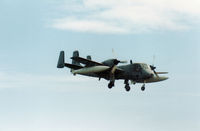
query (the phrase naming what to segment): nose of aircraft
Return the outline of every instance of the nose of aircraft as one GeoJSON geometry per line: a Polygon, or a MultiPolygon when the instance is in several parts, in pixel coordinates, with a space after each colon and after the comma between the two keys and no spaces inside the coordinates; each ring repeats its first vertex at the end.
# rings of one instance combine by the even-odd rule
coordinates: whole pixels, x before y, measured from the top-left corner
{"type": "Polygon", "coordinates": [[[159,76],[160,81],[166,80],[170,77],[163,76],[159,76]]]}
{"type": "Polygon", "coordinates": [[[151,70],[145,70],[145,72],[146,76],[151,77],[153,77],[154,74],[153,73],[151,70]]]}

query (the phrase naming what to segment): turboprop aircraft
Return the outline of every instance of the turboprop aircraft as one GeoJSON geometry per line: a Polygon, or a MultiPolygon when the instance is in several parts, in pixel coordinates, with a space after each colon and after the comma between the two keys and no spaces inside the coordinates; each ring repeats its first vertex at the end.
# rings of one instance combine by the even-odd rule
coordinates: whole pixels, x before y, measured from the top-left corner
{"type": "Polygon", "coordinates": [[[124,80],[125,87],[126,91],[130,91],[129,81],[130,81],[134,84],[139,83],[143,83],[141,90],[144,91],[145,89],[145,84],[148,83],[163,81],[169,78],[164,76],[159,76],[159,74],[166,74],[169,72],[157,72],[155,71],[156,67],[152,65],[149,65],[145,63],[133,63],[130,59],[130,64],[118,66],[116,66],[120,63],[128,63],[125,61],[121,61],[117,59],[109,59],[104,61],[100,63],[92,60],[90,55],[86,57],[88,58],[79,57],[79,52],[74,50],[72,58],[71,56],[72,62],[72,64],[68,63],[65,63],[65,56],[64,51],[61,51],[59,57],[58,63],[57,64],[57,68],[62,68],[67,67],[71,69],[71,71],[74,75],[78,74],[92,77],[96,77],[100,79],[103,78],[110,81],[108,85],[109,90],[110,89],[114,86],[115,82],[115,80],[124,80]]]}

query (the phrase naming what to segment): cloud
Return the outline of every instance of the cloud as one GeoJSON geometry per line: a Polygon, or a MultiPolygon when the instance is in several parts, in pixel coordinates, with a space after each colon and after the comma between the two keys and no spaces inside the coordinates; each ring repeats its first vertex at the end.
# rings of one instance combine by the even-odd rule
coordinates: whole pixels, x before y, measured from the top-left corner
{"type": "Polygon", "coordinates": [[[62,11],[62,17],[54,19],[51,26],[56,29],[69,30],[81,32],[109,33],[136,33],[152,31],[161,31],[163,30],[178,31],[191,29],[193,25],[199,24],[200,20],[200,0],[175,0],[171,1],[167,0],[139,0],[141,1],[135,0],[87,0],[71,1],[65,0],[60,7],[62,11]]]}
{"type": "Polygon", "coordinates": [[[120,33],[124,33],[128,31],[122,27],[120,27],[111,23],[105,22],[106,21],[90,20],[92,21],[86,20],[81,20],[74,18],[68,18],[66,19],[59,19],[55,20],[55,22],[52,26],[55,28],[63,30],[68,30],[84,32],[95,32],[104,33],[108,32],[113,33],[117,32],[120,33]]]}

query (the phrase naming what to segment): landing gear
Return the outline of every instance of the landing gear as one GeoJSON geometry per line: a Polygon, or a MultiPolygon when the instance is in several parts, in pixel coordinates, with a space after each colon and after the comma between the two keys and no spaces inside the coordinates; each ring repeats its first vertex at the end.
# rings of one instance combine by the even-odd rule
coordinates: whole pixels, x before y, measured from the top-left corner
{"type": "Polygon", "coordinates": [[[126,91],[130,91],[130,87],[128,81],[129,80],[125,80],[124,82],[126,91]]]}
{"type": "Polygon", "coordinates": [[[126,91],[130,91],[130,86],[129,85],[125,85],[125,87],[126,91]]]}
{"type": "Polygon", "coordinates": [[[145,84],[143,84],[141,88],[142,91],[146,90],[145,89],[145,84]]]}
{"type": "Polygon", "coordinates": [[[112,80],[108,85],[109,90],[110,89],[114,86],[114,82],[112,80]]]}

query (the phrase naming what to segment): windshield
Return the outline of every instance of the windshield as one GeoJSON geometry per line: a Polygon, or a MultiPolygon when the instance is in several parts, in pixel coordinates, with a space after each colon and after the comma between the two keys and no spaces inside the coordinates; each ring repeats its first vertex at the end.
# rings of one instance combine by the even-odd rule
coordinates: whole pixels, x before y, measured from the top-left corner
{"type": "Polygon", "coordinates": [[[147,64],[141,64],[142,68],[147,69],[148,69],[148,68],[147,64]]]}

